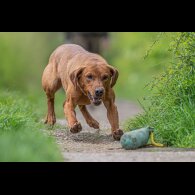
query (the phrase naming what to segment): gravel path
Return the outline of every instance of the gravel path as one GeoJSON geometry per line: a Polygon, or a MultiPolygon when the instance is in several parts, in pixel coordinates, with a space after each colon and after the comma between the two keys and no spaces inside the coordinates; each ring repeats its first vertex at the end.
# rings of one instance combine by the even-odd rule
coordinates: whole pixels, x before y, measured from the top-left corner
{"type": "MultiPolygon", "coordinates": [[[[67,125],[66,120],[62,119],[57,121],[57,125],[53,131],[49,131],[51,136],[55,136],[64,157],[64,161],[69,162],[135,162],[133,161],[142,162],[155,162],[162,161],[160,162],[175,161],[195,161],[195,150],[191,149],[161,148],[148,147],[142,148],[135,150],[125,150],[121,148],[120,142],[114,140],[111,135],[110,126],[106,116],[106,111],[103,105],[96,107],[89,106],[89,111],[94,118],[100,123],[100,130],[96,130],[87,126],[85,121],[79,110],[76,111],[79,122],[81,122],[83,129],[80,133],[76,134],[71,134],[66,127],[67,125]]],[[[116,104],[118,108],[119,117],[122,124],[126,119],[133,117],[142,111],[140,107],[131,102],[122,100],[117,100],[116,104]]]]}

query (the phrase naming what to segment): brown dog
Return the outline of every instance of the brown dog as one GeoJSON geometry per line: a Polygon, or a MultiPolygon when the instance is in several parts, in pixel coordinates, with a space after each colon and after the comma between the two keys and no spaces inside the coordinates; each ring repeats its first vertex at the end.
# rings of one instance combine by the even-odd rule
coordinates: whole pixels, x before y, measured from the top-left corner
{"type": "Polygon", "coordinates": [[[49,62],[45,69],[43,73],[42,80],[42,84],[43,88],[46,93],[48,102],[48,112],[45,123],[51,124],[51,125],[55,124],[56,120],[54,109],[54,100],[55,92],[62,87],[63,87],[66,92],[66,96],[67,98],[64,104],[64,112],[67,119],[70,130],[73,133],[79,133],[82,129],[81,124],[77,121],[75,111],[75,107],[78,105],[88,125],[96,129],[99,129],[99,124],[89,113],[85,105],[92,104],[99,106],[103,100],[103,102],[107,110],[107,116],[112,128],[112,134],[115,140],[119,140],[123,133],[123,131],[119,129],[119,122],[117,108],[115,104],[115,96],[114,92],[112,88],[115,84],[117,80],[118,76],[118,71],[114,68],[107,64],[107,62],[100,56],[96,54],[88,52],[81,47],[77,45],[71,44],[65,44],[60,46],[54,51],[50,57],[49,62]]]}

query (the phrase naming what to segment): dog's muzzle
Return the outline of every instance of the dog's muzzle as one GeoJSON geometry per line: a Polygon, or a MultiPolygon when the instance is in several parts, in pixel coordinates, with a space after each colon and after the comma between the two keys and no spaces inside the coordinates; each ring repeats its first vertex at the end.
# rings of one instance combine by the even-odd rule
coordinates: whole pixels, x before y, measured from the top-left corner
{"type": "Polygon", "coordinates": [[[102,102],[102,97],[92,96],[90,92],[88,92],[88,97],[92,104],[96,105],[94,106],[99,106],[102,102]]]}

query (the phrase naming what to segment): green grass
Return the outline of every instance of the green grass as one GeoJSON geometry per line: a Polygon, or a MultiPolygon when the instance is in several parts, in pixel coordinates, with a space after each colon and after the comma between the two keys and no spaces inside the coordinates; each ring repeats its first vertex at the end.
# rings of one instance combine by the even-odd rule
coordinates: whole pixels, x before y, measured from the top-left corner
{"type": "Polygon", "coordinates": [[[188,99],[184,100],[186,101],[183,106],[172,106],[168,107],[164,104],[166,104],[166,100],[163,101],[165,102],[161,102],[160,108],[158,107],[145,108],[146,112],[143,114],[137,116],[136,118],[128,120],[125,124],[124,127],[125,130],[128,131],[132,129],[137,129],[142,127],[149,126],[148,125],[155,128],[155,137],[157,141],[164,144],[168,146],[181,147],[195,147],[195,124],[194,120],[195,116],[195,104],[191,105],[191,104],[188,99]],[[164,105],[165,106],[164,109],[162,109],[164,105]]]}
{"type": "Polygon", "coordinates": [[[154,79],[147,88],[150,93],[150,95],[141,102],[143,106],[145,112],[137,116],[136,118],[128,120],[124,126],[127,131],[134,129],[140,128],[148,125],[155,128],[155,134],[157,141],[166,144],[167,146],[182,147],[188,148],[195,147],[195,87],[194,83],[195,79],[195,59],[194,54],[195,50],[194,46],[195,40],[194,38],[195,34],[184,33],[180,33],[175,35],[172,47],[172,50],[176,52],[174,52],[173,64],[172,63],[168,69],[154,79]]]}
{"type": "Polygon", "coordinates": [[[0,95],[0,162],[44,162],[61,161],[63,160],[58,147],[54,139],[45,135],[40,129],[44,127],[41,125],[38,116],[37,118],[35,107],[31,105],[29,101],[25,97],[21,98],[23,96],[19,93],[13,92],[1,92],[0,95]]]}

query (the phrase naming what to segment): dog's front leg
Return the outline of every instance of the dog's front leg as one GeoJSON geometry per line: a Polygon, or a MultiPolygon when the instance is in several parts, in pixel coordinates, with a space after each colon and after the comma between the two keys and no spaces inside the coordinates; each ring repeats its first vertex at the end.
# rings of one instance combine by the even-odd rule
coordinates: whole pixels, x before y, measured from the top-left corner
{"type": "Polygon", "coordinates": [[[116,140],[120,140],[121,136],[123,135],[123,131],[120,129],[119,128],[119,120],[117,108],[114,102],[114,93],[112,97],[111,95],[111,98],[108,98],[104,100],[104,104],[107,110],[107,116],[109,121],[111,125],[113,138],[116,140]]]}
{"type": "Polygon", "coordinates": [[[81,124],[77,121],[76,116],[75,109],[76,105],[74,105],[71,99],[69,99],[65,101],[64,106],[64,112],[66,119],[67,119],[70,130],[73,133],[77,133],[81,131],[82,129],[82,128],[81,124]]]}

